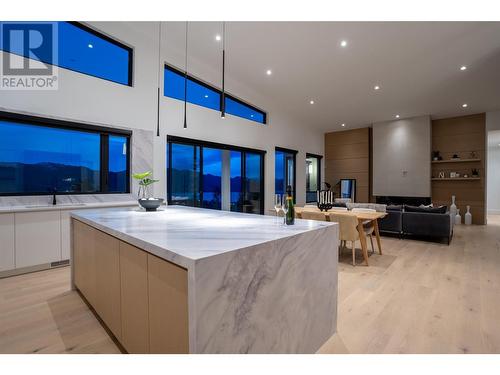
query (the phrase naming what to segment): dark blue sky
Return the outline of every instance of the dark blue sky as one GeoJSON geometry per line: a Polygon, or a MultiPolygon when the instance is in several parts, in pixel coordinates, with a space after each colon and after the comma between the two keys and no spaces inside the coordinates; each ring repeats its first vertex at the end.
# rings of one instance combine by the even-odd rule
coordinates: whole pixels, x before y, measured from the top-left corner
{"type": "MultiPolygon", "coordinates": [[[[57,39],[52,41],[58,52],[54,57],[55,65],[72,70],[123,84],[128,85],[129,81],[129,50],[110,42],[67,22],[51,22],[57,29],[57,39]]],[[[22,34],[13,32],[11,36],[10,52],[24,56],[23,48],[22,34]]],[[[34,45],[38,45],[41,41],[42,37],[36,32],[32,33],[34,45]]],[[[42,58],[42,62],[53,63],[51,55],[49,59],[42,58]]],[[[38,59],[34,54],[30,54],[29,58],[38,59]]],[[[0,48],[4,49],[3,44],[0,44],[0,48]]]]}
{"type": "MultiPolygon", "coordinates": [[[[23,124],[0,121],[0,162],[17,162],[29,164],[48,162],[77,166],[84,166],[93,170],[100,170],[100,135],[96,133],[91,133],[23,124]]],[[[109,164],[110,171],[122,171],[126,169],[126,148],[124,149],[126,138],[118,136],[110,136],[109,153],[110,151],[109,164]]]]}

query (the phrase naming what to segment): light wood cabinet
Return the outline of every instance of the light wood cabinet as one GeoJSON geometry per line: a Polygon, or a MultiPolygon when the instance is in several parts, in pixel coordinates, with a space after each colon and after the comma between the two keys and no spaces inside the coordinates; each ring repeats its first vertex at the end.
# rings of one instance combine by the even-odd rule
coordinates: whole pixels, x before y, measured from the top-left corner
{"type": "Polygon", "coordinates": [[[189,353],[188,327],[188,296],[187,271],[180,267],[150,254],[148,254],[148,264],[149,306],[150,353],[189,353]]]}
{"type": "Polygon", "coordinates": [[[20,268],[49,263],[61,260],[61,240],[60,211],[45,211],[41,212],[37,212],[15,213],[15,240],[16,268],[20,268]]]}
{"type": "Polygon", "coordinates": [[[89,226],[76,220],[73,220],[73,229],[74,237],[73,241],[74,273],[74,282],[76,286],[82,293],[90,304],[95,308],[97,299],[96,296],[96,270],[95,247],[95,241],[94,230],[89,226]]]}
{"type": "Polygon", "coordinates": [[[0,271],[10,270],[15,268],[15,225],[14,214],[0,214],[0,271]]]}
{"type": "Polygon", "coordinates": [[[148,353],[149,349],[148,286],[148,272],[147,253],[124,242],[120,242],[120,260],[121,282],[121,303],[122,325],[122,343],[126,350],[131,353],[148,353]]]}
{"type": "Polygon", "coordinates": [[[129,353],[189,353],[188,322],[188,297],[187,270],[150,254],[143,250],[119,240],[73,218],[73,251],[74,283],[106,325],[129,353]]]}
{"type": "Polygon", "coordinates": [[[121,322],[120,269],[120,259],[119,240],[98,230],[93,230],[94,237],[95,255],[96,299],[95,309],[107,326],[117,338],[121,338],[122,326],[121,322]]]}

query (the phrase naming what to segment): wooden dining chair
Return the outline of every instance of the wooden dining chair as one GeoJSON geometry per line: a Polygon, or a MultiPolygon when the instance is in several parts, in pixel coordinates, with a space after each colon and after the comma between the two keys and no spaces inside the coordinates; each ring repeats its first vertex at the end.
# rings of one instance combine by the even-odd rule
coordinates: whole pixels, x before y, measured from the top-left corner
{"type": "Polygon", "coordinates": [[[301,217],[302,219],[311,220],[325,221],[327,220],[326,217],[327,215],[320,211],[304,210],[303,212],[302,210],[301,217]]]}
{"type": "MultiPolygon", "coordinates": [[[[374,226],[373,221],[369,220],[366,221],[362,223],[366,232],[370,239],[372,254],[374,254],[374,247],[373,240],[374,226]]],[[[376,212],[376,210],[375,209],[365,208],[354,208],[351,210],[353,213],[358,212],[376,212]]]]}
{"type": "Polygon", "coordinates": [[[358,228],[358,220],[356,215],[351,213],[341,213],[329,212],[329,220],[332,222],[336,222],[339,224],[341,245],[341,250],[343,247],[347,247],[347,241],[351,241],[352,255],[352,261],[354,267],[356,265],[355,256],[355,249],[356,251],[355,242],[360,240],[358,228]]]}

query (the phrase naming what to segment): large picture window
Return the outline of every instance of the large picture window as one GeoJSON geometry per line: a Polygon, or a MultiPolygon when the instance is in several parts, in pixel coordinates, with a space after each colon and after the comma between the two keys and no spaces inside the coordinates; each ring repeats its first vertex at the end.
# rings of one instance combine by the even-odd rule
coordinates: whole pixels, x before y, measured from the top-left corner
{"type": "Polygon", "coordinates": [[[264,151],[250,149],[227,145],[169,136],[167,142],[167,189],[168,203],[182,205],[240,212],[264,214],[264,151]]]}
{"type": "Polygon", "coordinates": [[[23,48],[23,38],[12,38],[12,35],[23,35],[15,32],[17,28],[29,28],[29,23],[1,22],[3,36],[0,42],[0,50],[37,60],[63,68],[128,86],[132,86],[132,77],[133,53],[132,49],[124,44],[85,25],[77,22],[44,22],[57,28],[57,41],[53,41],[57,48],[57,61],[54,61],[51,54],[42,57],[30,54],[29,49],[23,48]],[[7,28],[14,31],[6,33],[7,28]]]}
{"type": "Polygon", "coordinates": [[[0,112],[0,195],[32,195],[49,194],[55,191],[59,194],[111,193],[126,193],[130,192],[129,176],[130,132],[50,119],[0,112]]]}
{"type": "Polygon", "coordinates": [[[296,200],[296,157],[297,151],[283,148],[276,147],[275,154],[275,194],[279,194],[281,195],[286,194],[287,186],[291,186],[294,203],[296,200]]]}
{"type": "MultiPolygon", "coordinates": [[[[221,100],[222,94],[220,90],[189,75],[187,77],[187,94],[186,98],[187,102],[211,109],[221,111],[221,100]]],[[[266,124],[267,121],[265,112],[232,96],[226,92],[224,96],[225,98],[225,106],[226,114],[232,115],[263,124],[266,124]]],[[[185,96],[185,73],[167,65],[166,64],[164,72],[164,96],[184,101],[185,96]]]]}

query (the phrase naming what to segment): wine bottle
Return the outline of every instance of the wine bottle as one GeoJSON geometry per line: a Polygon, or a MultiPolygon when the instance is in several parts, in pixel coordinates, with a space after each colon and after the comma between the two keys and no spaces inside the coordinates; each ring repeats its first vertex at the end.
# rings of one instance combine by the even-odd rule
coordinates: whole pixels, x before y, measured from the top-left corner
{"type": "Polygon", "coordinates": [[[292,193],[292,189],[290,185],[288,185],[286,191],[287,192],[286,197],[288,205],[288,209],[286,217],[286,224],[289,225],[293,225],[295,216],[293,198],[292,193]]]}

